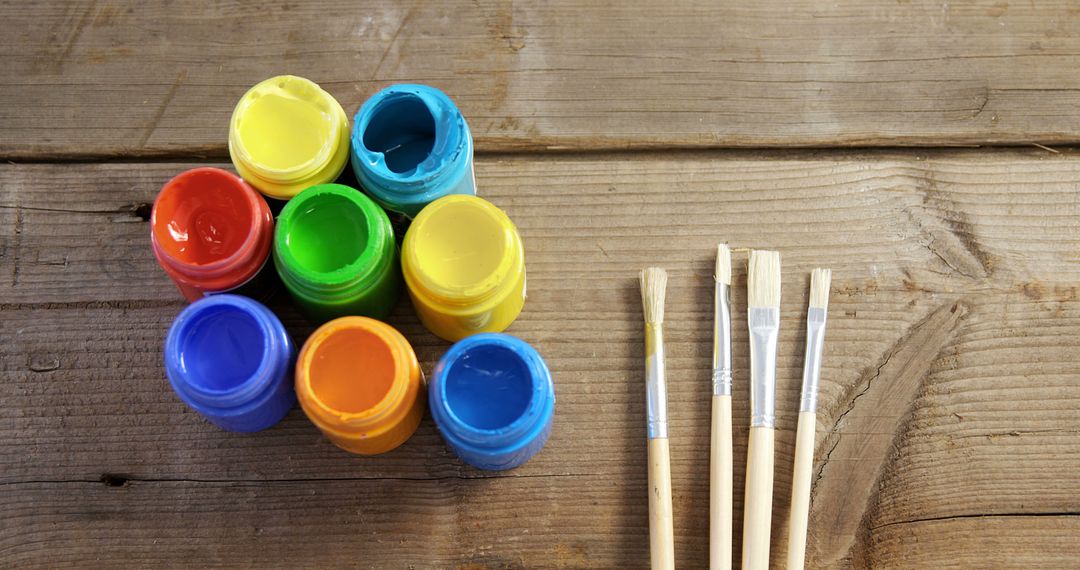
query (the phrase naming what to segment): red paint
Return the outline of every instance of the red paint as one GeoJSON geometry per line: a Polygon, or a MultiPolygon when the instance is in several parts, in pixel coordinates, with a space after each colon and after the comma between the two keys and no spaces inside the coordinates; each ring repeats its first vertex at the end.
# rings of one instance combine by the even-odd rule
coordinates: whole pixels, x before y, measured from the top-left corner
{"type": "Polygon", "coordinates": [[[204,167],[185,171],[165,184],[154,203],[151,219],[152,248],[159,263],[190,302],[208,294],[229,291],[247,282],[261,269],[269,255],[273,232],[273,217],[264,199],[237,175],[217,168],[204,167]]]}

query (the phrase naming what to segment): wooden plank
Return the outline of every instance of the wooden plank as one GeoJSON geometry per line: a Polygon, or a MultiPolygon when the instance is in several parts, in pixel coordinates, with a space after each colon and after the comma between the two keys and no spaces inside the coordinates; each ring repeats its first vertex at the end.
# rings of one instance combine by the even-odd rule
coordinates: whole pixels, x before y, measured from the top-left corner
{"type": "MultiPolygon", "coordinates": [[[[484,569],[636,567],[647,554],[647,507],[631,500],[645,480],[611,480],[597,477],[556,476],[471,479],[399,480],[253,483],[243,482],[136,482],[110,487],[99,483],[21,484],[0,487],[5,516],[0,521],[0,551],[6,564],[21,568],[91,565],[102,567],[157,566],[211,568],[259,567],[441,568],[484,569]],[[566,493],[589,500],[573,503],[557,500],[566,493]],[[77,546],[89,543],[96,545],[92,552],[77,546]]],[[[682,544],[702,529],[683,528],[682,544]]]]}
{"type": "MultiPolygon", "coordinates": [[[[92,483],[26,483],[0,487],[0,504],[5,505],[5,517],[0,520],[0,552],[11,567],[30,568],[91,564],[103,567],[156,566],[210,568],[251,567],[311,567],[507,569],[534,568],[642,568],[647,560],[647,509],[636,499],[645,480],[573,477],[507,477],[488,479],[393,480],[314,482],[130,482],[119,487],[92,483]],[[585,498],[577,502],[556,500],[568,494],[585,498]]],[[[886,527],[875,533],[873,558],[860,560],[855,567],[893,567],[1068,568],[1080,553],[1075,536],[1080,529],[1077,516],[1013,517],[955,518],[886,527]]],[[[707,526],[683,526],[676,522],[677,553],[704,542],[707,526]]],[[[684,560],[682,567],[703,567],[705,559],[684,560]]]]}
{"type": "MultiPolygon", "coordinates": [[[[427,421],[404,449],[384,457],[353,461],[326,443],[297,412],[279,427],[254,437],[221,433],[189,413],[167,391],[152,344],[158,342],[170,315],[151,309],[79,311],[65,320],[60,309],[5,315],[5,322],[20,333],[2,341],[12,351],[4,357],[22,371],[5,370],[4,401],[22,401],[3,436],[5,464],[11,480],[106,480],[287,481],[390,478],[407,480],[481,476],[450,458],[427,421]],[[89,330],[94,341],[63,353],[89,330]],[[103,330],[119,331],[101,338],[89,322],[103,330]]],[[[969,341],[944,347],[931,376],[910,410],[884,420],[909,422],[900,434],[898,465],[890,465],[876,505],[847,514],[858,524],[893,525],[911,516],[970,516],[974,513],[1042,513],[1071,508],[1079,455],[1075,436],[1080,422],[1071,403],[1080,397],[1074,382],[1080,364],[1063,335],[1080,327],[1077,305],[1011,301],[1010,312],[1019,316],[1000,325],[997,318],[1009,299],[990,299],[985,308],[990,322],[976,322],[971,314],[955,336],[969,341]],[[1025,380],[1035,361],[1044,372],[1038,381],[1025,380]],[[1001,356],[990,359],[985,353],[988,345],[1001,356]]],[[[560,398],[559,423],[547,450],[518,473],[524,476],[593,476],[619,480],[640,476],[644,469],[639,447],[641,401],[632,379],[636,355],[597,361],[586,355],[619,351],[638,340],[623,331],[605,341],[596,340],[600,330],[612,330],[609,322],[597,320],[593,334],[556,340],[519,325],[514,331],[537,344],[555,368],[560,398]],[[615,374],[595,370],[596,365],[610,368],[615,374]]],[[[706,413],[700,393],[708,358],[703,313],[682,311],[672,317],[694,325],[697,331],[683,331],[668,348],[682,357],[672,359],[675,465],[681,519],[691,528],[702,528],[705,491],[699,472],[707,450],[706,413]]],[[[885,462],[894,432],[860,432],[862,422],[880,419],[881,402],[868,390],[841,423],[831,411],[822,422],[861,451],[845,455],[846,446],[819,455],[815,511],[821,520],[848,510],[843,500],[863,471],[885,462]]],[[[869,365],[844,357],[850,353],[873,354],[881,348],[847,340],[865,334],[866,325],[834,316],[825,378],[840,379],[839,366],[849,367],[867,378],[869,365]]],[[[780,400],[782,426],[777,478],[781,487],[788,481],[794,397],[780,400]]],[[[396,315],[394,319],[419,346],[427,370],[444,346],[423,346],[423,335],[396,315]]],[[[836,527],[821,523],[814,542],[835,538],[849,545],[856,535],[831,536],[836,527]]],[[[793,395],[797,371],[787,366],[780,390],[793,395]]],[[[703,535],[685,546],[690,562],[705,551],[703,535]]],[[[737,425],[739,458],[745,453],[745,427],[737,425]]],[[[877,387],[897,382],[884,366],[877,387]]],[[[830,385],[843,391],[861,386],[861,376],[850,387],[830,385]]],[[[782,514],[787,498],[777,497],[777,512],[782,514]]]]}
{"type": "Polygon", "coordinates": [[[305,75],[327,87],[351,114],[378,88],[396,82],[422,82],[442,88],[457,101],[470,122],[480,151],[559,149],[588,150],[626,148],[1029,144],[1075,144],[1080,142],[1080,80],[1074,70],[1080,65],[1080,13],[1070,1],[945,3],[928,0],[904,0],[887,4],[858,1],[768,0],[742,5],[701,2],[632,4],[567,0],[541,3],[481,2],[294,2],[274,0],[252,5],[224,2],[145,4],[131,0],[0,4],[0,61],[5,72],[0,82],[0,156],[7,158],[141,156],[225,156],[226,123],[233,106],[248,85],[281,72],[305,75]]]}
{"type": "Polygon", "coordinates": [[[1076,538],[1080,530],[1080,518],[1073,514],[1058,516],[993,516],[932,520],[882,528],[875,531],[871,557],[858,560],[856,566],[872,567],[997,568],[1074,568],[1080,552],[1076,538]],[[942,557],[942,552],[953,553],[947,558],[942,557]]]}
{"type": "MultiPolygon", "coordinates": [[[[782,543],[800,370],[806,275],[813,266],[832,265],[834,281],[825,358],[809,557],[812,567],[897,565],[907,547],[925,566],[984,558],[993,544],[993,564],[1027,566],[1043,547],[1074,557],[1076,546],[1064,543],[1077,521],[1072,490],[1080,485],[1079,355],[1072,346],[1079,330],[1080,162],[1074,154],[987,152],[785,154],[737,153],[482,159],[477,166],[482,192],[511,215],[523,234],[530,273],[529,304],[511,331],[539,347],[554,371],[558,401],[555,431],[546,450],[525,467],[495,479],[465,467],[446,450],[428,419],[405,447],[381,457],[356,459],[328,445],[298,411],[268,432],[246,436],[220,432],[184,408],[170,392],[161,372],[160,339],[182,303],[149,254],[144,206],[162,182],[186,164],[10,165],[0,167],[0,273],[0,402],[0,476],[0,522],[0,557],[19,566],[55,566],[78,560],[186,561],[195,567],[263,560],[292,566],[324,561],[379,566],[413,563],[418,567],[635,567],[646,561],[640,310],[634,272],[646,264],[661,263],[672,272],[667,324],[678,562],[686,567],[706,560],[708,417],[712,257],[716,241],[781,249],[784,267],[774,535],[782,543]],[[975,534],[979,535],[943,542],[943,528],[975,534]],[[57,204],[52,188],[66,188],[66,201],[57,204]]],[[[423,331],[404,302],[389,320],[411,339],[427,372],[447,345],[423,331]]],[[[736,421],[736,489],[741,488],[747,426],[736,421]]],[[[737,254],[736,320],[745,320],[743,252],[737,254]]],[[[276,307],[298,340],[311,331],[283,301],[276,307]]],[[[746,418],[746,378],[737,375],[735,415],[746,418]]],[[[747,369],[746,350],[736,351],[736,370],[747,369]]],[[[746,347],[746,332],[736,326],[736,347],[746,347]]]]}
{"type": "MultiPolygon", "coordinates": [[[[855,296],[887,286],[939,294],[970,288],[1026,289],[1047,292],[1080,280],[1077,186],[1080,182],[1080,156],[1075,153],[928,151],[915,156],[888,152],[785,155],[781,160],[768,153],[684,153],[661,159],[620,154],[542,159],[482,157],[476,164],[480,193],[505,208],[524,234],[532,281],[557,284],[560,270],[598,285],[631,275],[640,267],[668,256],[678,277],[707,273],[715,241],[725,239],[737,246],[785,247],[785,261],[801,271],[828,260],[835,267],[840,295],[855,296]],[[654,247],[642,247],[640,226],[644,215],[651,216],[647,232],[660,240],[654,247]],[[841,245],[856,255],[830,260],[841,245]],[[765,235],[762,227],[777,227],[765,235]]],[[[191,164],[153,163],[151,164],[6,165],[0,168],[0,223],[12,230],[0,236],[0,279],[10,286],[3,295],[6,303],[67,303],[180,299],[148,251],[148,208],[162,183],[191,164]]]]}

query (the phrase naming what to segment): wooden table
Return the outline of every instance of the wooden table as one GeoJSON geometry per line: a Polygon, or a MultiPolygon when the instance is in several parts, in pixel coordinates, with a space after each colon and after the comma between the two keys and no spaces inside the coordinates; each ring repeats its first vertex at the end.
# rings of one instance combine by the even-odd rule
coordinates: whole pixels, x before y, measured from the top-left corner
{"type": "MultiPolygon", "coordinates": [[[[632,568],[648,563],[642,327],[636,273],[656,263],[671,271],[667,313],[677,560],[682,568],[704,568],[707,558],[707,482],[712,263],[718,241],[736,249],[736,320],[745,323],[745,252],[748,247],[779,248],[784,262],[773,562],[782,567],[809,270],[820,265],[834,270],[818,430],[808,558],[812,567],[1075,567],[1080,557],[1080,80],[1080,10],[1069,0],[955,2],[764,0],[742,3],[497,2],[144,2],[105,0],[0,4],[0,411],[0,565],[15,568],[77,566],[460,568],[632,568]],[[329,444],[298,410],[268,432],[244,436],[218,431],[180,403],[163,377],[162,336],[184,303],[150,254],[147,217],[156,192],[171,175],[196,164],[228,165],[225,125],[237,98],[256,81],[280,73],[304,74],[334,93],[350,115],[378,88],[401,81],[440,86],[457,101],[474,131],[479,192],[510,213],[524,237],[529,274],[529,303],[510,331],[539,347],[554,373],[558,398],[554,433],[545,450],[525,467],[504,474],[466,468],[444,447],[429,418],[403,448],[373,459],[350,456],[329,444]]],[[[741,489],[747,430],[747,332],[736,327],[736,488],[741,489]]],[[[426,372],[447,347],[420,327],[405,301],[389,319],[414,342],[426,372]]],[[[282,302],[278,308],[299,341],[312,329],[282,302]]]]}

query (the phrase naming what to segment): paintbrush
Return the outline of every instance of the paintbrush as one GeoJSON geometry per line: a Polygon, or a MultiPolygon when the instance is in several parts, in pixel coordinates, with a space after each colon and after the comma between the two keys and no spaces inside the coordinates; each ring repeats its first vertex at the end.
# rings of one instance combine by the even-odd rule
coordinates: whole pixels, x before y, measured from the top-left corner
{"type": "Polygon", "coordinates": [[[831,273],[829,269],[813,269],[811,278],[810,299],[807,317],[807,334],[794,463],[787,560],[787,568],[795,570],[804,568],[812,469],[816,424],[816,412],[820,370],[825,332],[831,273]]]}
{"type": "Polygon", "coordinates": [[[672,499],[666,402],[666,390],[663,333],[664,307],[667,279],[667,273],[662,268],[647,268],[640,273],[640,280],[645,327],[648,458],[649,512],[651,568],[669,570],[674,568],[674,553],[672,499]]]}
{"type": "Polygon", "coordinates": [[[732,377],[731,354],[731,250],[726,244],[719,244],[714,277],[714,332],[712,390],[712,409],[710,463],[710,570],[726,570],[731,568],[733,480],[732,428],[731,405],[732,377]]]}
{"type": "Polygon", "coordinates": [[[773,482],[776,362],[780,311],[780,257],[778,252],[754,250],[750,254],[748,272],[748,321],[750,337],[751,383],[750,397],[751,417],[745,484],[742,563],[744,569],[763,570],[768,568],[769,560],[773,482]]]}

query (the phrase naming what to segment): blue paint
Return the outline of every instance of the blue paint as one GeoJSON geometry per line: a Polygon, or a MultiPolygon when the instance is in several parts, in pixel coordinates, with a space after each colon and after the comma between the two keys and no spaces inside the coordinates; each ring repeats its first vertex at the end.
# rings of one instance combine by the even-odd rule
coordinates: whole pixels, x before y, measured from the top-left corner
{"type": "Polygon", "coordinates": [[[436,366],[429,387],[429,402],[434,419],[449,447],[465,462],[481,470],[504,470],[520,466],[540,451],[547,440],[552,426],[555,399],[551,373],[539,353],[527,343],[513,336],[499,333],[484,333],[468,337],[453,345],[436,366]]]}
{"type": "Polygon", "coordinates": [[[167,335],[164,348],[165,372],[174,390],[185,403],[216,425],[229,431],[246,432],[258,431],[272,426],[282,419],[295,403],[292,379],[295,347],[281,322],[269,309],[252,299],[230,294],[221,294],[199,300],[186,307],[175,319],[167,335]]]}
{"type": "Polygon", "coordinates": [[[400,84],[388,87],[377,93],[365,102],[355,117],[352,135],[351,163],[359,183],[368,194],[385,208],[413,217],[428,203],[449,194],[476,194],[473,170],[473,144],[469,127],[455,104],[440,90],[422,85],[400,84]]]}

